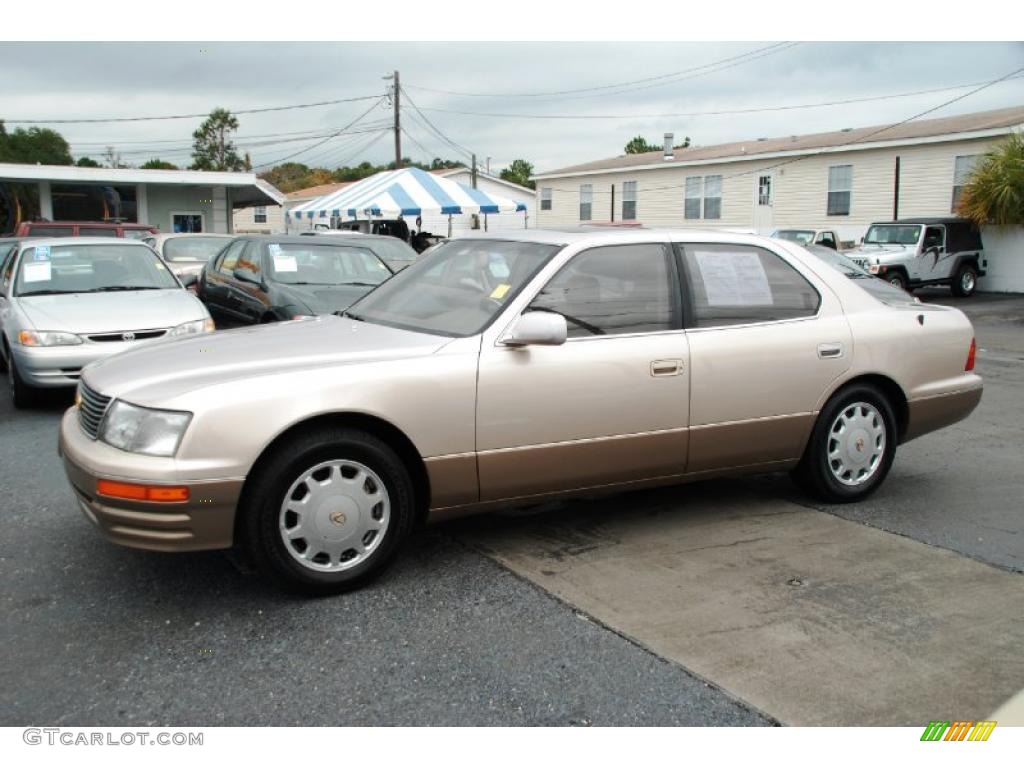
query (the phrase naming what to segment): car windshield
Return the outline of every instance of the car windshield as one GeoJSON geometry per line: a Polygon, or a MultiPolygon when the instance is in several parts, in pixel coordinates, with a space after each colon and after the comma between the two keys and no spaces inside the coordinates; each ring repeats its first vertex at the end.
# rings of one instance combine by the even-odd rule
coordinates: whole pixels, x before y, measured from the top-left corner
{"type": "Polygon", "coordinates": [[[827,247],[811,245],[805,247],[811,253],[850,279],[857,281],[857,285],[879,300],[886,303],[905,303],[914,299],[905,291],[892,285],[888,282],[876,277],[848,258],[827,247]]]}
{"type": "Polygon", "coordinates": [[[408,243],[393,237],[388,237],[373,241],[367,244],[378,256],[386,261],[413,261],[417,258],[418,254],[408,243]]]}
{"type": "Polygon", "coordinates": [[[206,262],[215,255],[229,242],[228,238],[200,237],[174,237],[164,241],[162,254],[165,259],[172,262],[206,262]]]}
{"type": "Polygon", "coordinates": [[[323,243],[311,239],[309,243],[268,243],[270,275],[276,282],[294,285],[308,284],[325,285],[363,285],[376,286],[389,278],[392,274],[388,267],[370,250],[356,246],[337,243],[323,243]]]}
{"type": "Polygon", "coordinates": [[[460,239],[441,244],[427,256],[422,256],[386,283],[353,305],[346,314],[356,319],[427,333],[460,337],[480,333],[533,276],[562,246],[526,242],[460,239]]]}
{"type": "Polygon", "coordinates": [[[913,245],[917,243],[920,235],[921,226],[895,225],[874,225],[869,228],[864,240],[864,244],[888,244],[913,245]]]}
{"type": "Polygon", "coordinates": [[[811,243],[814,240],[815,230],[776,230],[773,234],[774,237],[798,243],[804,245],[811,243]]]}
{"type": "Polygon", "coordinates": [[[26,249],[21,255],[14,295],[23,296],[91,292],[166,289],[179,287],[178,283],[155,253],[145,245],[127,242],[123,245],[98,244],[80,244],[47,246],[41,245],[26,249]]]}

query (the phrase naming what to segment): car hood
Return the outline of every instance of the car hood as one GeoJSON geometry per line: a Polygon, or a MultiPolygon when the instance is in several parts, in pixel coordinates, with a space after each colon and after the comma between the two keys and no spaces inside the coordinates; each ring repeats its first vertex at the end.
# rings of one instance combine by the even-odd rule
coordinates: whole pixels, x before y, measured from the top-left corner
{"type": "Polygon", "coordinates": [[[916,245],[905,246],[897,244],[877,245],[862,245],[842,252],[843,255],[849,258],[865,258],[873,263],[876,259],[884,262],[895,257],[900,257],[916,254],[916,245]]]}
{"type": "Polygon", "coordinates": [[[83,378],[89,386],[107,396],[123,397],[143,405],[152,405],[193,390],[238,379],[298,370],[430,355],[449,342],[448,338],[424,334],[328,315],[315,318],[254,326],[183,338],[157,341],[93,363],[83,371],[83,378]]]}
{"type": "Polygon", "coordinates": [[[305,307],[313,314],[329,314],[336,311],[344,310],[376,286],[319,285],[299,286],[277,283],[275,286],[278,293],[275,303],[281,305],[293,304],[300,308],[305,307]]]}
{"type": "Polygon", "coordinates": [[[169,289],[115,292],[62,294],[58,295],[15,297],[19,307],[36,330],[63,331],[79,334],[90,334],[131,330],[170,328],[183,323],[206,318],[208,314],[202,304],[195,296],[180,288],[169,289]]]}

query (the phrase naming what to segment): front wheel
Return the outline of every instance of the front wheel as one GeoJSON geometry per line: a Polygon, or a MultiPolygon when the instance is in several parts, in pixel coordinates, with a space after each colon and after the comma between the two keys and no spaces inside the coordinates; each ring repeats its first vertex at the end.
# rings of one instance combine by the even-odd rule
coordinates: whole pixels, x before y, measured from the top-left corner
{"type": "Polygon", "coordinates": [[[852,385],[836,394],[823,409],[816,422],[803,458],[794,473],[794,479],[809,493],[826,502],[841,503],[860,501],[875,491],[885,479],[894,458],[897,439],[896,423],[891,404],[882,392],[870,385],[852,385]]]}
{"type": "Polygon", "coordinates": [[[908,283],[907,279],[903,273],[898,271],[891,272],[886,276],[886,280],[893,286],[899,289],[906,291],[908,287],[908,283]]]}
{"type": "Polygon", "coordinates": [[[259,462],[238,514],[243,515],[245,543],[256,564],[287,589],[313,595],[335,594],[361,585],[383,572],[411,530],[414,518],[414,489],[409,473],[400,458],[387,444],[369,433],[344,428],[324,427],[288,441],[267,460],[259,462]]]}
{"type": "Polygon", "coordinates": [[[22,409],[30,407],[36,403],[37,399],[37,392],[32,388],[22,379],[17,367],[15,359],[12,353],[8,366],[8,380],[13,406],[17,409],[22,409]]]}
{"type": "Polygon", "coordinates": [[[951,285],[951,288],[954,295],[960,297],[966,297],[970,296],[975,292],[977,283],[977,272],[973,265],[963,265],[958,270],[951,285]]]}

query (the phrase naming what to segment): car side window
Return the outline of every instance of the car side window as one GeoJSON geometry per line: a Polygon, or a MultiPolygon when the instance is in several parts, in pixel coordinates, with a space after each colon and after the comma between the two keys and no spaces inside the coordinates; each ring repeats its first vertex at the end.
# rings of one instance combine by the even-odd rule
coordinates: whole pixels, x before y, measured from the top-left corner
{"type": "Polygon", "coordinates": [[[256,243],[252,243],[238,255],[235,268],[248,270],[259,277],[261,270],[261,263],[260,246],[256,243]]]}
{"type": "Polygon", "coordinates": [[[0,283],[5,294],[9,294],[10,287],[16,258],[16,248],[11,248],[7,255],[7,257],[0,269],[0,283]]]}
{"type": "Polygon", "coordinates": [[[226,250],[220,260],[217,267],[217,271],[229,276],[232,275],[238,261],[240,253],[246,245],[246,241],[238,241],[231,244],[226,250]]]}
{"type": "Polygon", "coordinates": [[[712,327],[773,321],[812,316],[816,314],[820,303],[820,296],[812,285],[793,267],[777,255],[759,247],[727,244],[688,244],[683,249],[689,298],[693,311],[693,322],[696,327],[712,327]]]}
{"type": "Polygon", "coordinates": [[[944,233],[942,228],[938,227],[928,227],[925,232],[924,239],[924,248],[928,249],[936,247],[942,248],[944,245],[944,233]]]}
{"type": "Polygon", "coordinates": [[[818,243],[823,246],[837,249],[837,245],[831,232],[824,232],[819,235],[818,243]]]}
{"type": "Polygon", "coordinates": [[[566,317],[569,337],[665,331],[680,327],[678,310],[675,305],[669,249],[666,245],[653,243],[598,247],[579,253],[566,264],[534,298],[529,309],[554,311],[566,317]]]}

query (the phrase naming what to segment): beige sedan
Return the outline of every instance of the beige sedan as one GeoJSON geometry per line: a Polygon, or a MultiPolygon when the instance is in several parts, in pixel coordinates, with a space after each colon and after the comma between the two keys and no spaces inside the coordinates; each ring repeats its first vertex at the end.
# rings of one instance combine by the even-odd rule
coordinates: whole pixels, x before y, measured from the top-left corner
{"type": "Polygon", "coordinates": [[[635,230],[631,231],[534,231],[459,239],[443,244],[353,305],[343,316],[327,316],[153,344],[88,367],[81,378],[79,403],[63,416],[59,448],[81,509],[113,542],[167,552],[242,546],[264,570],[286,586],[311,593],[336,592],[379,574],[416,523],[574,494],[679,483],[710,476],[788,470],[809,493],[832,502],[859,501],[877,489],[890,469],[898,444],[967,417],[981,399],[972,326],[958,309],[923,304],[873,278],[852,279],[790,242],[720,232],[635,230]]]}

